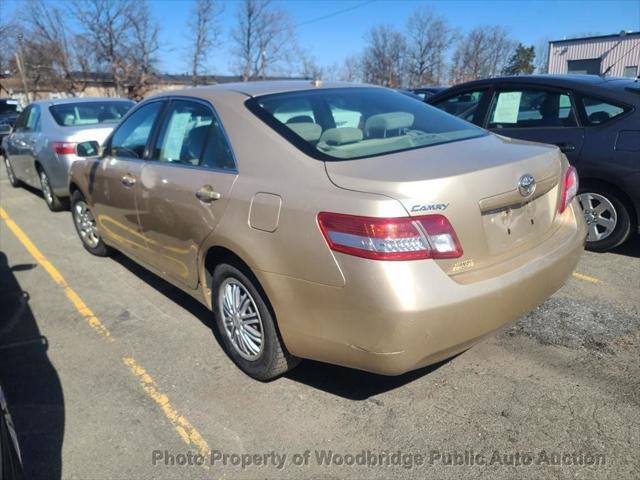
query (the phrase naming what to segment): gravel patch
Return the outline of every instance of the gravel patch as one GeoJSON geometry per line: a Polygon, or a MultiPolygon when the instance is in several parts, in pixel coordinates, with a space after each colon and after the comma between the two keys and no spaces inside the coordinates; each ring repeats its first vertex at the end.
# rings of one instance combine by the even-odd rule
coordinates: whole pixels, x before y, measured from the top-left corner
{"type": "Polygon", "coordinates": [[[556,297],[549,300],[518,321],[514,326],[504,331],[500,336],[515,336],[519,335],[532,338],[542,344],[563,346],[575,349],[581,348],[606,353],[613,353],[609,343],[633,332],[640,330],[640,317],[637,312],[626,312],[615,306],[582,299],[578,300],[564,297],[556,297]]]}

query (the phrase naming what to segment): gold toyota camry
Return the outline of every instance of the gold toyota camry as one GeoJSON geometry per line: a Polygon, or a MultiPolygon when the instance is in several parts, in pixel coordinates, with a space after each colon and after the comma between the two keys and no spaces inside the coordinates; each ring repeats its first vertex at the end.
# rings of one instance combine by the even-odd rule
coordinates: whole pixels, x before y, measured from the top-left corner
{"type": "Polygon", "coordinates": [[[173,91],[147,99],[131,110],[102,146],[90,141],[77,146],[84,160],[72,163],[70,179],[73,221],[85,249],[96,255],[107,255],[113,247],[202,301],[211,310],[226,353],[246,373],[262,381],[278,376],[306,358],[394,376],[453,356],[542,303],[562,285],[579,261],[587,231],[575,197],[579,185],[576,172],[556,147],[505,138],[488,132],[395,91],[374,86],[299,81],[242,83],[173,91]]]}

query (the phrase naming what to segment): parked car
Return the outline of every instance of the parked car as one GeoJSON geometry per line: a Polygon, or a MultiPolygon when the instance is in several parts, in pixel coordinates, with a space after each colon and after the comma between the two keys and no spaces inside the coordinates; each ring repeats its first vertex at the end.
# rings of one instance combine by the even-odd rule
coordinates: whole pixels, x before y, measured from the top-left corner
{"type": "Polygon", "coordinates": [[[589,227],[587,247],[596,251],[607,251],[621,244],[637,231],[640,220],[640,85],[636,80],[586,75],[533,75],[482,80],[459,85],[428,99],[428,103],[503,136],[558,145],[577,169],[580,176],[579,200],[589,227]]]}
{"type": "Polygon", "coordinates": [[[53,211],[65,209],[69,195],[68,186],[68,173],[70,164],[78,159],[77,144],[87,140],[103,141],[123,116],[135,104],[129,100],[109,98],[91,98],[87,97],[58,100],[44,100],[31,103],[19,116],[12,131],[3,141],[4,160],[10,182],[15,188],[22,183],[42,190],[44,198],[49,208],[53,211]]]}
{"type": "Polygon", "coordinates": [[[24,473],[18,439],[12,419],[1,386],[0,387],[0,480],[20,480],[24,479],[24,473]]]}
{"type": "Polygon", "coordinates": [[[2,139],[11,132],[16,120],[22,109],[18,101],[14,99],[6,98],[2,98],[0,101],[0,155],[2,155],[2,139]]]}
{"type": "Polygon", "coordinates": [[[447,90],[448,87],[433,86],[435,87],[422,87],[413,89],[410,91],[418,96],[424,101],[425,101],[432,96],[447,90]]]}
{"type": "MultiPolygon", "coordinates": [[[[108,138],[100,154],[72,164],[70,185],[73,221],[86,251],[103,256],[114,247],[209,306],[226,352],[245,373],[263,380],[285,373],[300,357],[391,375],[400,374],[452,356],[538,305],[559,288],[575,267],[583,249],[587,229],[575,198],[578,178],[558,148],[499,137],[395,91],[379,87],[299,81],[232,84],[175,91],[149,98],[132,109],[108,138]],[[357,117],[356,126],[336,126],[336,119],[357,117]]],[[[97,142],[83,150],[98,150],[97,142]]]]}

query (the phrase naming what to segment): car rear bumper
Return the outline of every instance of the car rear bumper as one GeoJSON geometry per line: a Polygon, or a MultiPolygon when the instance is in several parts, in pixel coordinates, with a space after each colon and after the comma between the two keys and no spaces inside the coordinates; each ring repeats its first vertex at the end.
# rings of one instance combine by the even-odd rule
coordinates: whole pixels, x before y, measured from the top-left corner
{"type": "Polygon", "coordinates": [[[530,260],[516,268],[484,280],[464,283],[446,275],[436,263],[430,260],[407,262],[379,262],[341,255],[338,259],[348,283],[343,287],[334,287],[303,281],[272,273],[260,272],[259,277],[275,309],[281,334],[289,351],[297,356],[388,375],[396,375],[437,362],[463,351],[484,337],[519,318],[543,302],[559,288],[572,273],[582,253],[586,235],[586,228],[574,202],[571,215],[547,240],[528,253],[530,260]]]}

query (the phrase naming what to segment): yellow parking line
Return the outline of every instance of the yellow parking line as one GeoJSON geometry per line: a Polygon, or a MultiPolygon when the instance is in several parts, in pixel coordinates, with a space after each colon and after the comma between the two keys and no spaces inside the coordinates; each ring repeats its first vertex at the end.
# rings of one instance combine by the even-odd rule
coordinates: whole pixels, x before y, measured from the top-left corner
{"type": "MultiPolygon", "coordinates": [[[[0,217],[20,242],[33,257],[44,269],[56,283],[62,287],[66,296],[81,316],[85,318],[88,324],[107,341],[113,342],[110,332],[94,314],[75,291],[69,286],[63,276],[41,252],[19,226],[11,219],[4,209],[0,207],[0,217]]],[[[179,414],[171,404],[167,396],[158,390],[153,379],[131,356],[123,357],[123,362],[140,381],[142,387],[147,394],[162,410],[164,414],[171,423],[184,442],[189,445],[194,445],[202,455],[208,455],[210,451],[208,444],[194,426],[183,416],[179,414]]]]}
{"type": "Polygon", "coordinates": [[[177,412],[170,403],[168,397],[157,389],[153,378],[148,374],[144,368],[140,367],[132,357],[123,357],[123,363],[130,368],[131,372],[138,377],[143,388],[148,395],[158,404],[172,424],[185,443],[194,445],[202,455],[207,456],[210,452],[208,444],[188,420],[177,412]]]}
{"type": "Polygon", "coordinates": [[[594,277],[583,274],[577,272],[573,272],[573,277],[580,280],[585,281],[592,283],[599,283],[602,282],[598,279],[594,277]]]}
{"type": "Polygon", "coordinates": [[[62,275],[40,251],[33,243],[20,227],[10,218],[4,209],[0,207],[0,217],[20,242],[32,256],[44,269],[56,283],[62,287],[66,296],[71,302],[81,316],[85,318],[88,324],[98,333],[109,341],[113,340],[109,331],[95,315],[86,305],[78,295],[67,283],[62,275]]]}

